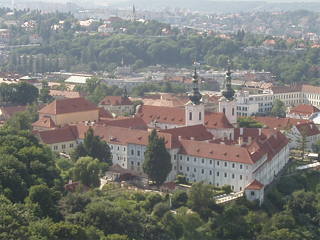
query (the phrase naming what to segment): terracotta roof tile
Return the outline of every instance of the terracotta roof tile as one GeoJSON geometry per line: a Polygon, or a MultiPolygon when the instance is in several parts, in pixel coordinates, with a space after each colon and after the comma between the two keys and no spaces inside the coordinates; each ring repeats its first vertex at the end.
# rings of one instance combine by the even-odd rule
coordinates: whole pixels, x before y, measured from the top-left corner
{"type": "Polygon", "coordinates": [[[189,140],[193,139],[196,141],[202,141],[211,140],[213,139],[213,135],[209,132],[206,129],[203,125],[194,125],[192,126],[188,126],[176,128],[169,129],[163,130],[159,130],[158,132],[166,133],[170,133],[177,141],[181,136],[181,139],[185,139],[189,140]]]}
{"type": "Polygon", "coordinates": [[[144,122],[142,118],[138,117],[132,118],[118,118],[120,117],[113,119],[109,119],[106,121],[101,121],[96,124],[100,124],[110,126],[111,126],[126,128],[148,130],[148,125],[144,122]]]}
{"type": "Polygon", "coordinates": [[[315,122],[311,122],[307,123],[303,123],[296,125],[297,128],[302,135],[302,133],[304,130],[307,130],[307,134],[308,138],[310,136],[314,136],[320,134],[320,130],[318,128],[314,123],[315,122]]]}
{"type": "Polygon", "coordinates": [[[263,189],[264,185],[255,179],[255,180],[250,183],[250,184],[245,187],[245,189],[255,190],[259,190],[263,189]]]}
{"type": "Polygon", "coordinates": [[[107,110],[102,107],[99,107],[99,116],[100,120],[102,118],[112,119],[114,118],[112,114],[107,110]]]}
{"type": "Polygon", "coordinates": [[[107,96],[98,104],[102,106],[105,105],[110,105],[114,106],[125,105],[133,105],[132,101],[129,98],[120,96],[107,96]]]}
{"type": "Polygon", "coordinates": [[[43,142],[47,144],[61,143],[62,142],[75,141],[76,139],[76,137],[70,127],[63,127],[65,128],[51,130],[45,131],[38,131],[37,135],[42,141],[43,142]]]}
{"type": "Polygon", "coordinates": [[[43,117],[31,125],[34,127],[49,128],[53,128],[57,127],[57,126],[49,116],[45,116],[43,117]]]}
{"type": "Polygon", "coordinates": [[[266,117],[250,117],[253,119],[258,121],[264,125],[268,126],[270,128],[268,129],[279,130],[283,130],[286,126],[290,126],[290,128],[297,124],[310,122],[310,120],[302,119],[288,118],[284,118],[266,117]]]}
{"type": "Polygon", "coordinates": [[[200,157],[225,161],[235,162],[247,164],[255,164],[249,152],[245,147],[231,146],[221,144],[202,142],[195,141],[189,140],[180,140],[181,148],[178,154],[182,154],[192,156],[200,157]]]}
{"type": "Polygon", "coordinates": [[[66,99],[62,99],[56,100],[40,110],[39,113],[46,114],[53,114],[51,115],[57,114],[61,114],[77,112],[86,111],[97,110],[98,108],[93,104],[84,98],[70,98],[66,99]]]}
{"type": "Polygon", "coordinates": [[[305,104],[301,104],[291,109],[290,114],[295,114],[299,115],[304,116],[310,115],[309,116],[316,112],[320,112],[320,110],[314,106],[313,105],[305,104]]]}
{"type": "Polygon", "coordinates": [[[185,125],[185,110],[184,108],[180,108],[164,107],[155,106],[141,105],[136,114],[136,116],[140,117],[144,120],[146,124],[148,124],[153,121],[163,122],[180,125],[185,125]]]}

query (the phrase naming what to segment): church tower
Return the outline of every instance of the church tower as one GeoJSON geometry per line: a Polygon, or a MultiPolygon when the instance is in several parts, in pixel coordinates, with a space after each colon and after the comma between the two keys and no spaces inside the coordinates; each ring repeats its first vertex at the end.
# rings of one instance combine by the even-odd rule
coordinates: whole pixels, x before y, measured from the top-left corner
{"type": "Polygon", "coordinates": [[[220,112],[224,113],[227,118],[232,125],[235,126],[237,125],[237,101],[234,97],[235,92],[232,88],[231,83],[230,61],[228,61],[228,66],[225,79],[224,85],[225,85],[223,90],[222,91],[222,96],[219,100],[219,112],[220,112]]]}
{"type": "Polygon", "coordinates": [[[188,96],[190,100],[185,106],[185,112],[186,116],[185,117],[186,121],[185,123],[187,126],[192,125],[204,124],[204,106],[202,102],[200,101],[202,97],[201,93],[199,92],[198,85],[198,76],[196,71],[196,67],[194,68],[193,81],[193,85],[192,90],[188,95],[188,96]]]}

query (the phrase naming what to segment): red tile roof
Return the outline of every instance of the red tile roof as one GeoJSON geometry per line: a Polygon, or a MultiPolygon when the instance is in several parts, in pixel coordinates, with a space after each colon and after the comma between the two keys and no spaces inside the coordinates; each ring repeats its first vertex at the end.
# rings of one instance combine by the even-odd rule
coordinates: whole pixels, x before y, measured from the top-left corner
{"type": "Polygon", "coordinates": [[[310,120],[300,119],[288,118],[284,118],[266,117],[250,117],[253,119],[258,121],[264,125],[268,126],[270,128],[268,129],[278,130],[282,130],[287,126],[293,127],[293,126],[298,124],[310,122],[310,120]]]}
{"type": "Polygon", "coordinates": [[[110,126],[111,126],[126,128],[148,130],[148,125],[144,122],[142,118],[138,117],[132,118],[118,118],[120,117],[113,119],[109,119],[106,121],[101,121],[96,124],[100,124],[110,126]]]}
{"type": "Polygon", "coordinates": [[[37,121],[32,124],[33,127],[50,128],[56,128],[57,126],[49,116],[45,116],[41,118],[37,121]]]}
{"type": "Polygon", "coordinates": [[[79,182],[75,182],[73,183],[65,184],[64,187],[65,190],[72,193],[76,192],[77,187],[81,186],[82,188],[83,186],[83,192],[87,192],[89,189],[86,185],[82,184],[79,182]]]}
{"type": "Polygon", "coordinates": [[[217,112],[207,112],[206,110],[205,115],[204,124],[206,128],[220,129],[227,128],[234,128],[230,123],[226,117],[225,114],[217,112]]]}
{"type": "Polygon", "coordinates": [[[26,111],[26,106],[13,106],[11,107],[1,107],[2,114],[5,118],[9,118],[12,117],[13,113],[18,112],[22,112],[26,111]]]}
{"type": "MultiPolygon", "coordinates": [[[[178,108],[164,107],[154,106],[142,105],[138,110],[136,116],[140,117],[148,124],[153,121],[164,123],[180,125],[185,125],[185,108],[178,108]]],[[[234,128],[223,113],[213,112],[209,112],[205,112],[204,124],[206,128],[220,129],[223,128],[234,128]]]]}
{"type": "Polygon", "coordinates": [[[112,114],[107,110],[102,107],[99,107],[99,116],[100,120],[102,118],[112,119],[114,118],[112,114]]]}
{"type": "MultiPolygon", "coordinates": [[[[129,137],[127,140],[128,143],[141,145],[146,146],[148,145],[148,136],[152,133],[149,131],[141,131],[132,137],[129,137]]],[[[167,133],[157,132],[159,138],[165,138],[165,144],[167,149],[171,149],[180,147],[180,145],[179,141],[175,140],[172,136],[171,134],[167,133]]]]}
{"type": "Polygon", "coordinates": [[[87,95],[83,92],[67,91],[54,90],[50,90],[50,95],[54,97],[57,96],[61,96],[65,98],[75,98],[84,97],[87,95]]]}
{"type": "Polygon", "coordinates": [[[125,105],[134,105],[128,97],[116,96],[107,96],[98,104],[102,106],[105,105],[110,105],[114,106],[125,105]]]}
{"type": "Polygon", "coordinates": [[[250,184],[245,187],[245,189],[255,190],[259,190],[263,189],[264,185],[255,179],[255,180],[250,183],[250,184]]]}
{"type": "Polygon", "coordinates": [[[249,164],[254,164],[254,162],[250,155],[251,155],[245,147],[231,146],[220,144],[203,142],[199,142],[190,140],[180,140],[181,146],[179,153],[180,154],[211,159],[235,162],[249,164]]]}
{"type": "Polygon", "coordinates": [[[74,133],[70,127],[64,127],[64,128],[52,130],[44,131],[38,131],[37,133],[37,137],[39,137],[42,141],[43,142],[47,144],[61,143],[62,142],[74,141],[77,139],[74,133]]]}
{"type": "Polygon", "coordinates": [[[180,125],[185,125],[185,110],[184,108],[180,108],[164,107],[155,106],[141,105],[136,114],[136,116],[140,117],[144,120],[146,124],[148,124],[153,121],[163,122],[180,125]]]}
{"type": "Polygon", "coordinates": [[[295,114],[303,116],[311,115],[316,112],[320,112],[320,110],[314,106],[313,105],[305,104],[301,104],[291,109],[290,114],[295,114]]]}
{"type": "Polygon", "coordinates": [[[276,94],[286,93],[293,92],[301,92],[302,90],[302,85],[300,84],[293,84],[295,85],[285,86],[272,86],[271,89],[275,95],[276,94]]]}
{"type": "Polygon", "coordinates": [[[172,134],[173,137],[178,140],[179,138],[189,140],[193,139],[196,141],[202,141],[211,140],[213,139],[213,135],[209,132],[206,129],[203,125],[195,125],[191,126],[188,126],[176,128],[168,129],[164,130],[160,130],[157,132],[168,133],[172,134]]]}
{"type": "Polygon", "coordinates": [[[96,106],[84,98],[71,98],[67,99],[62,99],[56,100],[47,106],[43,108],[38,112],[44,114],[49,114],[53,115],[58,114],[63,114],[67,113],[80,112],[96,110],[98,109],[96,106]]]}
{"type": "Polygon", "coordinates": [[[296,125],[297,128],[301,134],[302,134],[305,129],[307,131],[307,135],[308,137],[310,136],[314,136],[320,134],[320,130],[318,128],[314,123],[315,122],[311,122],[307,123],[303,123],[296,125]]]}

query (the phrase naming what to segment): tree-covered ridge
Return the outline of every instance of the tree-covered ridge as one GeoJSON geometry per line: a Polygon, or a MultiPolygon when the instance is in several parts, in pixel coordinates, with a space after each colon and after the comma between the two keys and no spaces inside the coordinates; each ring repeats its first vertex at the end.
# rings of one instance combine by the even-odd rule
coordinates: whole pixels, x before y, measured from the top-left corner
{"type": "MultiPolygon", "coordinates": [[[[142,69],[150,65],[161,64],[170,67],[178,67],[189,66],[196,59],[203,64],[203,68],[224,69],[227,59],[232,59],[233,69],[265,71],[270,71],[276,79],[284,83],[311,81],[314,85],[319,82],[316,74],[310,75],[306,74],[310,67],[320,65],[319,48],[311,48],[314,42],[295,39],[289,41],[282,37],[274,37],[240,31],[233,34],[221,35],[217,32],[210,34],[203,33],[197,30],[189,28],[180,30],[167,24],[152,21],[142,22],[120,21],[114,24],[114,32],[107,36],[93,31],[89,33],[81,30],[76,19],[70,15],[58,13],[54,14],[42,14],[33,12],[17,14],[17,18],[23,21],[32,19],[38,22],[36,26],[31,32],[25,32],[19,27],[11,28],[16,40],[13,44],[26,44],[30,35],[35,33],[42,37],[44,41],[40,44],[32,46],[21,47],[11,53],[10,61],[2,65],[2,70],[24,73],[41,73],[64,70],[73,72],[82,71],[90,72],[103,71],[112,72],[118,66],[124,65],[131,66],[135,70],[142,69]],[[266,39],[274,39],[277,44],[273,47],[277,50],[291,50],[296,54],[279,54],[272,52],[264,56],[248,54],[243,48],[250,46],[255,47],[261,46],[266,39]],[[64,21],[62,31],[53,34],[50,29],[53,24],[59,24],[59,20],[64,21]],[[170,34],[162,35],[162,29],[168,30],[170,34]],[[300,46],[306,49],[302,52],[295,49],[300,46]]],[[[314,20],[314,14],[310,12],[294,12],[279,15],[274,18],[295,19],[305,15],[314,20]]],[[[259,12],[261,22],[265,22],[271,17],[259,12]]],[[[96,28],[103,23],[98,22],[96,28]]]]}

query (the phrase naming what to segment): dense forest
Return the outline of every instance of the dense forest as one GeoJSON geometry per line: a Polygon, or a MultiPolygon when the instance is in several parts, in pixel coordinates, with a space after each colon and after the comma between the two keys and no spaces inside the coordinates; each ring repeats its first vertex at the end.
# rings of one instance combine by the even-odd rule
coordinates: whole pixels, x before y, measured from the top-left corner
{"type": "MultiPolygon", "coordinates": [[[[103,72],[112,73],[116,67],[123,65],[130,66],[135,71],[143,71],[147,66],[159,64],[169,67],[189,67],[196,60],[202,63],[202,69],[224,69],[228,58],[232,60],[232,69],[252,70],[261,71],[270,71],[277,81],[288,84],[294,82],[311,82],[318,85],[319,79],[315,76],[310,76],[306,74],[310,67],[320,65],[319,48],[310,48],[314,44],[310,41],[296,40],[287,42],[284,38],[260,35],[255,35],[249,32],[239,31],[232,34],[222,35],[218,32],[210,34],[189,28],[180,29],[153,20],[144,22],[118,21],[113,24],[114,33],[105,35],[97,32],[98,26],[102,24],[102,20],[94,22],[89,30],[80,26],[78,21],[70,15],[61,13],[49,14],[43,14],[32,12],[17,11],[11,18],[15,18],[21,21],[35,20],[37,24],[33,30],[26,32],[20,27],[2,25],[1,27],[11,29],[15,39],[11,45],[24,45],[29,43],[29,36],[36,33],[43,38],[43,43],[30,46],[20,47],[12,52],[10,60],[1,66],[2,70],[19,72],[24,74],[31,73],[41,73],[64,70],[72,72],[95,72],[99,74],[103,72]],[[300,43],[304,46],[305,51],[296,51],[294,55],[278,54],[273,52],[265,56],[259,55],[251,55],[244,51],[245,46],[258,47],[268,38],[277,41],[276,50],[295,50],[300,43]],[[58,23],[63,20],[61,31],[57,32],[51,32],[51,26],[58,23]],[[166,34],[161,31],[165,30],[166,34]]],[[[2,9],[2,15],[5,16],[6,11],[2,9]]],[[[285,15],[289,17],[294,13],[285,15]]]]}
{"type": "MultiPolygon", "coordinates": [[[[283,177],[280,181],[267,195],[263,206],[259,207],[257,202],[249,202],[243,197],[230,204],[222,205],[217,205],[214,200],[216,187],[201,182],[192,184],[189,194],[181,190],[175,191],[172,195],[130,190],[126,188],[113,188],[110,184],[102,191],[95,187],[97,175],[86,174],[94,170],[96,174],[103,163],[108,165],[108,160],[90,157],[80,157],[90,153],[92,149],[92,142],[98,141],[95,145],[104,146],[98,139],[87,141],[73,155],[76,159],[61,158],[51,151],[49,147],[40,144],[30,131],[17,131],[9,127],[2,127],[0,131],[0,150],[1,154],[0,169],[0,239],[108,239],[117,240],[140,239],[286,239],[319,239],[320,182],[320,171],[311,171],[283,177]],[[74,193],[67,193],[62,187],[69,179],[85,181],[91,188],[85,194],[80,186],[74,193]]],[[[87,133],[88,139],[95,139],[91,134],[87,133]]]]}

